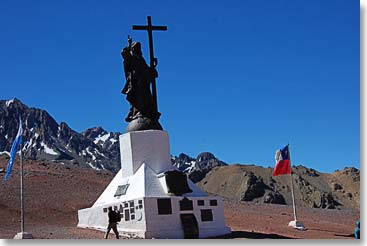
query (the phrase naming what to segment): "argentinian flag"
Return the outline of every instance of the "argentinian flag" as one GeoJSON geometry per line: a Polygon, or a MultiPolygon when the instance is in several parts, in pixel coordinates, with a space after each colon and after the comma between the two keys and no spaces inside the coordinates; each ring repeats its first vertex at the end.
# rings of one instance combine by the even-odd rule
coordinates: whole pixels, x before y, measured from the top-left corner
{"type": "Polygon", "coordinates": [[[4,179],[7,180],[11,173],[13,164],[18,147],[19,143],[20,145],[22,141],[22,122],[20,117],[19,119],[19,127],[18,132],[12,146],[10,153],[10,158],[8,162],[6,174],[4,179]]]}

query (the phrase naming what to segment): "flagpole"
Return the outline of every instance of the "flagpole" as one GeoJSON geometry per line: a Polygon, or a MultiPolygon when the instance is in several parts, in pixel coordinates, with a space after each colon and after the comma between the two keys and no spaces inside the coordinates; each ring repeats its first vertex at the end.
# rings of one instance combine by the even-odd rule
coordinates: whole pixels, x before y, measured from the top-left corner
{"type": "Polygon", "coordinates": [[[24,219],[24,170],[23,166],[22,145],[22,133],[23,135],[22,126],[22,122],[20,117],[19,116],[19,121],[20,123],[18,132],[20,151],[20,191],[21,219],[21,232],[20,232],[15,235],[14,239],[33,239],[33,237],[31,233],[25,232],[24,219]]]}
{"type": "MultiPolygon", "coordinates": [[[[292,202],[293,206],[294,220],[297,221],[296,211],[296,207],[295,203],[294,192],[293,181],[292,166],[290,162],[290,167],[291,171],[290,176],[291,186],[292,202]]],[[[289,159],[291,163],[291,158],[290,153],[289,142],[288,145],[289,159]]]]}
{"type": "Polygon", "coordinates": [[[24,178],[23,180],[24,175],[23,168],[22,151],[22,143],[20,143],[20,169],[21,167],[20,174],[20,192],[21,210],[21,233],[25,232],[24,231],[24,186],[24,178]]]}
{"type": "Polygon", "coordinates": [[[293,206],[294,220],[297,221],[296,210],[295,200],[294,195],[293,180],[292,182],[293,179],[292,174],[292,168],[291,170],[290,178],[291,180],[291,186],[292,200],[293,206]]]}
{"type": "Polygon", "coordinates": [[[296,209],[295,199],[293,183],[293,175],[291,161],[289,145],[289,142],[288,144],[288,152],[290,164],[290,166],[291,174],[290,172],[291,185],[292,201],[293,205],[294,221],[289,222],[289,226],[290,226],[297,229],[302,230],[307,230],[303,223],[302,222],[297,220],[296,209]]]}

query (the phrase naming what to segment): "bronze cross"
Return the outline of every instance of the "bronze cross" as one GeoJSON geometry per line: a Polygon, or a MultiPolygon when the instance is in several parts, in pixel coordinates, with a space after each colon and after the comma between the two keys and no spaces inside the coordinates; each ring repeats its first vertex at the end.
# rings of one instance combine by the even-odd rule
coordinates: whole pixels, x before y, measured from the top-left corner
{"type": "MultiPolygon", "coordinates": [[[[153,26],[151,22],[151,16],[147,16],[147,25],[143,26],[139,25],[134,25],[132,26],[132,30],[147,30],[148,34],[149,47],[150,57],[150,67],[156,67],[157,63],[157,59],[154,57],[153,46],[153,42],[152,31],[154,30],[165,31],[167,30],[167,26],[153,26]]],[[[157,94],[156,91],[156,82],[155,77],[152,82],[152,92],[154,108],[155,108],[156,112],[158,112],[157,94]]]]}

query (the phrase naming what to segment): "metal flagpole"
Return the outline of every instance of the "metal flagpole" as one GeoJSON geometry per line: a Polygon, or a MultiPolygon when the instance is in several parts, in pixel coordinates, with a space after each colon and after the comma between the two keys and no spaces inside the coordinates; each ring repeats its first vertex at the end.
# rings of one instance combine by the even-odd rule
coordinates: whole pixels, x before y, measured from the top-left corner
{"type": "Polygon", "coordinates": [[[23,174],[23,168],[22,151],[22,143],[20,143],[20,168],[21,166],[20,175],[20,192],[21,210],[21,232],[23,235],[24,229],[24,190],[23,183],[24,185],[23,179],[24,175],[23,174]]]}
{"type": "MultiPolygon", "coordinates": [[[[290,173],[291,188],[292,200],[293,206],[294,220],[297,221],[296,210],[295,200],[294,195],[293,178],[292,173],[292,166],[290,162],[291,175],[290,173]]],[[[289,160],[291,161],[289,148],[289,144],[288,143],[289,160]]]]}
{"type": "Polygon", "coordinates": [[[291,221],[289,224],[289,226],[291,226],[297,229],[302,230],[306,230],[306,229],[302,222],[301,222],[297,220],[296,209],[295,199],[293,183],[293,176],[292,169],[291,160],[289,144],[288,142],[288,155],[290,163],[290,167],[291,173],[290,172],[291,187],[292,201],[293,205],[294,221],[291,221]]]}
{"type": "Polygon", "coordinates": [[[20,125],[20,129],[21,133],[19,147],[20,145],[20,193],[21,213],[21,232],[16,234],[14,238],[15,239],[33,239],[33,237],[31,233],[25,232],[24,221],[24,171],[23,166],[22,147],[22,133],[23,135],[22,129],[22,125],[21,127],[22,122],[20,118],[19,119],[20,125]]]}

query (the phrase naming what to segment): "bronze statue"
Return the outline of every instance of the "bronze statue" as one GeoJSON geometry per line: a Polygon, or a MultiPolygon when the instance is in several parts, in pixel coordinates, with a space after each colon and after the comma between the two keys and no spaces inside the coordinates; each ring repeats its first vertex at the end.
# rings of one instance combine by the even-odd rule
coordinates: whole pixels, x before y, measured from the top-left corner
{"type": "Polygon", "coordinates": [[[153,31],[167,31],[167,26],[156,26],[152,25],[151,16],[147,16],[147,25],[133,25],[132,30],[142,30],[147,31],[148,35],[150,62],[150,66],[148,66],[143,57],[141,49],[141,44],[138,42],[132,42],[130,35],[128,38],[128,45],[122,50],[121,54],[124,60],[124,68],[126,80],[126,83],[121,93],[128,95],[126,97],[131,106],[128,114],[125,120],[129,123],[126,129],[126,132],[146,130],[162,130],[162,127],[158,121],[161,114],[158,112],[158,108],[156,88],[156,79],[158,75],[156,68],[158,60],[154,57],[153,46],[153,31]]]}
{"type": "Polygon", "coordinates": [[[126,94],[126,98],[130,104],[130,110],[125,120],[130,123],[129,124],[126,130],[127,132],[134,131],[155,129],[156,130],[162,130],[162,128],[158,121],[161,114],[156,109],[150,88],[151,83],[158,75],[157,70],[153,67],[148,66],[142,54],[140,42],[133,42],[129,36],[128,41],[128,45],[122,50],[121,54],[123,59],[124,71],[125,71],[126,83],[121,93],[126,94]]]}

